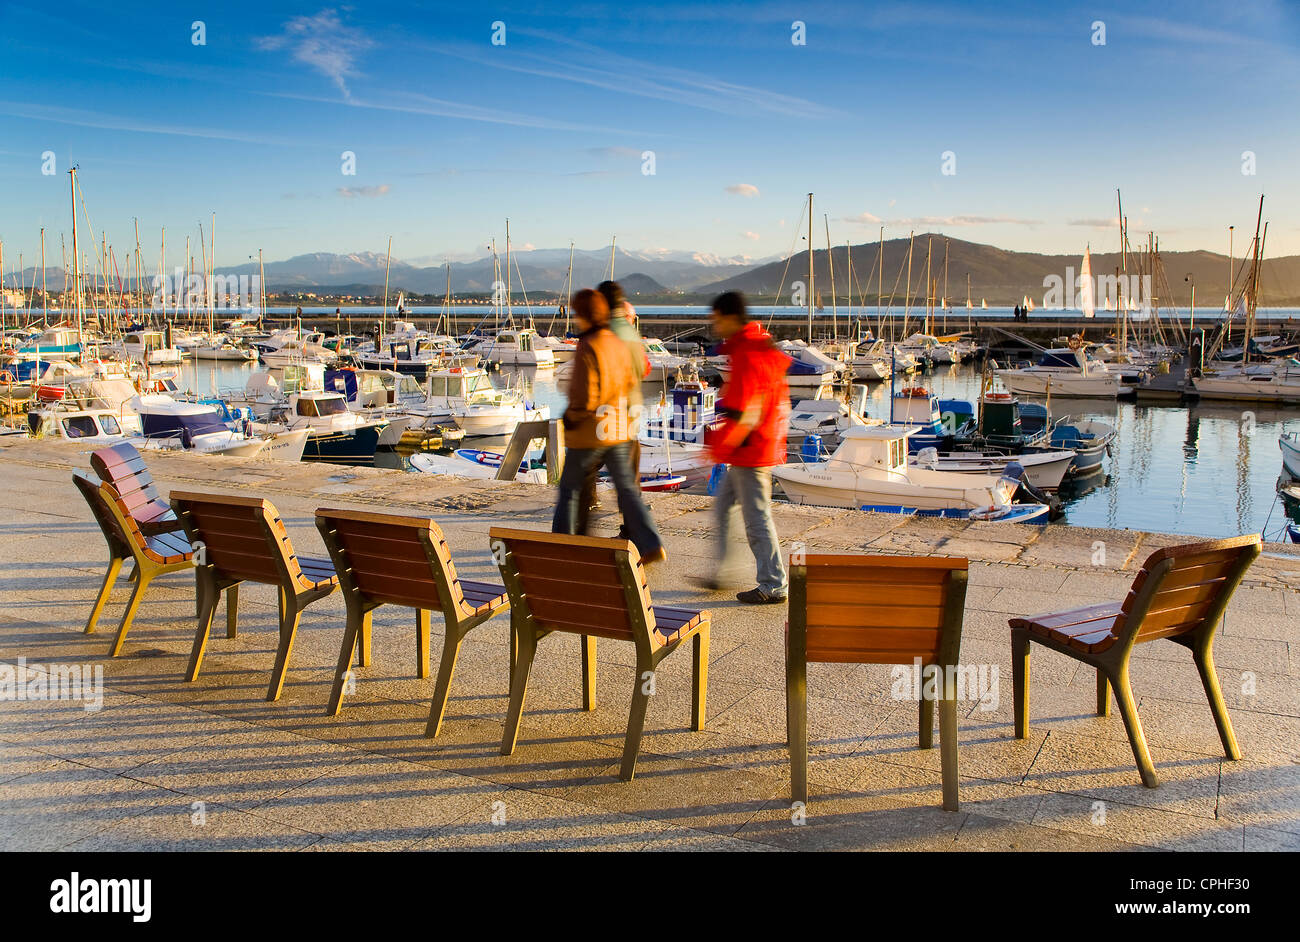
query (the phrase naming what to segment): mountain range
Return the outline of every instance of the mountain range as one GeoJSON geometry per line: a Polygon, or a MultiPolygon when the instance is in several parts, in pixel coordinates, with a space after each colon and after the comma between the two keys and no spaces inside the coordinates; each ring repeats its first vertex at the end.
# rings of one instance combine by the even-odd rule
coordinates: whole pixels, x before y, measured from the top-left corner
{"type": "MultiPolygon", "coordinates": [[[[934,298],[948,297],[952,304],[964,302],[968,285],[973,304],[1010,305],[1028,296],[1040,305],[1048,276],[1064,279],[1069,268],[1078,276],[1081,256],[1023,252],[926,233],[910,240],[912,301],[926,298],[927,253],[934,298]]],[[[663,301],[698,302],[725,290],[742,290],[757,304],[792,303],[793,282],[808,282],[807,251],[786,258],[751,259],[672,250],[630,251],[620,248],[614,254],[614,273],[630,296],[663,301]]],[[[902,305],[908,282],[909,238],[884,241],[883,245],[872,243],[814,251],[815,290],[822,304],[830,306],[832,267],[836,300],[876,303],[877,294],[902,305]]],[[[366,251],[348,254],[312,253],[264,264],[268,292],[380,295],[385,288],[386,255],[366,251]]],[[[1187,304],[1192,283],[1196,283],[1198,307],[1219,308],[1228,292],[1229,260],[1224,254],[1205,251],[1161,252],[1163,276],[1151,289],[1165,303],[1187,304]]],[[[570,249],[529,249],[511,251],[511,284],[516,295],[555,296],[567,287],[570,249]]],[[[392,262],[387,271],[389,293],[441,296],[447,288],[447,266],[426,258],[392,262]]],[[[1300,255],[1266,259],[1261,269],[1260,304],[1273,306],[1300,304],[1300,255]]],[[[505,281],[505,256],[450,262],[452,294],[481,296],[490,293],[496,276],[505,281]]],[[[592,286],[608,276],[610,248],[572,251],[573,286],[592,286]]],[[[1117,252],[1091,254],[1093,276],[1113,275],[1124,264],[1117,252]]],[[[256,275],[257,262],[216,269],[222,275],[256,275]]],[[[52,290],[63,288],[63,270],[47,268],[45,277],[52,290]]],[[[21,275],[25,285],[39,284],[40,272],[31,267],[21,275]]],[[[1240,257],[1234,259],[1235,277],[1243,280],[1248,267],[1240,257]]],[[[1126,269],[1138,273],[1142,260],[1130,252],[1126,269]]],[[[5,286],[16,287],[20,278],[10,272],[5,286]]]]}

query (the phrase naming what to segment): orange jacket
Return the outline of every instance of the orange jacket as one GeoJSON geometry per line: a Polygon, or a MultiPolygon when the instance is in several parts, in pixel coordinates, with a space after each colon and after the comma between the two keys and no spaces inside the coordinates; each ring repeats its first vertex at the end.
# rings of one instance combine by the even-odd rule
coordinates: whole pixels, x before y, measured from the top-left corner
{"type": "Polygon", "coordinates": [[[789,398],[785,376],[792,359],[775,346],[772,338],[759,323],[750,321],[740,332],[723,343],[718,350],[729,357],[729,375],[722,389],[716,408],[724,420],[705,434],[713,461],[745,467],[769,467],[785,464],[789,398]],[[756,414],[756,424],[745,433],[741,430],[739,420],[747,411],[756,414]]]}
{"type": "Polygon", "coordinates": [[[626,344],[607,328],[596,328],[581,335],[576,349],[569,381],[569,404],[563,416],[567,447],[589,449],[627,442],[634,437],[629,412],[632,388],[639,385],[639,378],[633,373],[626,344]]]}

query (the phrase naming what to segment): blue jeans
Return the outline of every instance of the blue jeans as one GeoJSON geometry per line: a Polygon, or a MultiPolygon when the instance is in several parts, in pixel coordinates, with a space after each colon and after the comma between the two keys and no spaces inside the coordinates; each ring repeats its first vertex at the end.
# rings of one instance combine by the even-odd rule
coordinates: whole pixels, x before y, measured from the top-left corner
{"type": "Polygon", "coordinates": [[[652,518],[641,498],[638,472],[632,467],[630,442],[593,449],[567,449],[559,487],[559,495],[552,526],[552,533],[577,534],[579,529],[580,509],[585,482],[603,466],[607,468],[617,494],[617,502],[630,538],[643,558],[661,548],[662,541],[652,518]]]}
{"type": "Polygon", "coordinates": [[[729,537],[734,511],[739,504],[748,543],[756,560],[758,588],[769,597],[784,598],[788,595],[788,577],[783,561],[777,532],[771,514],[772,479],[769,468],[729,466],[715,496],[716,544],[719,576],[727,569],[731,552],[729,537]]]}

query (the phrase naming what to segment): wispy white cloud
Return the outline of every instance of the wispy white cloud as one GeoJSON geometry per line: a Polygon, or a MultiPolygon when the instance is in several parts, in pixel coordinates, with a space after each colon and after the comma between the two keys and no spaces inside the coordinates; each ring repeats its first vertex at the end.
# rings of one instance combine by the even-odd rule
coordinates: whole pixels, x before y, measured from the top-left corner
{"type": "Polygon", "coordinates": [[[337,194],[345,198],[375,198],[387,194],[392,187],[388,184],[373,186],[347,187],[337,187],[337,194]]]}
{"type": "Polygon", "coordinates": [[[284,138],[276,138],[219,128],[208,128],[177,122],[164,124],[115,115],[98,110],[92,112],[55,106],[0,101],[0,113],[29,120],[46,121],[74,126],[115,131],[156,134],[257,144],[286,146],[299,144],[303,141],[284,138]]]}
{"type": "Polygon", "coordinates": [[[745,239],[753,241],[757,241],[761,239],[761,235],[755,232],[751,231],[745,231],[742,235],[745,239]]]}
{"type": "Polygon", "coordinates": [[[1119,224],[1118,217],[1113,217],[1105,218],[1098,217],[1094,218],[1086,218],[1072,219],[1067,221],[1067,225],[1071,226],[1095,228],[1118,228],[1119,224]]]}
{"type": "Polygon", "coordinates": [[[628,130],[612,129],[608,126],[598,126],[558,121],[539,116],[512,112],[497,108],[485,108],[474,105],[410,93],[400,94],[389,100],[363,99],[355,97],[341,99],[282,92],[265,92],[270,97],[347,106],[389,112],[454,118],[488,123],[548,130],[562,131],[638,133],[628,130]]]}
{"type": "Polygon", "coordinates": [[[746,183],[740,183],[725,187],[725,191],[730,194],[737,195],[747,198],[753,198],[760,195],[759,189],[754,185],[746,183]]]}
{"type": "Polygon", "coordinates": [[[267,51],[289,50],[292,58],[328,77],[339,89],[346,99],[350,97],[347,80],[358,76],[356,61],[365,52],[376,44],[360,30],[344,23],[334,9],[327,9],[310,16],[294,17],[285,23],[279,35],[259,38],[255,42],[260,49],[267,51]]]}
{"type": "Polygon", "coordinates": [[[840,110],[802,98],[766,89],[729,82],[704,73],[622,56],[607,48],[594,46],[561,34],[518,27],[511,36],[527,36],[574,49],[575,55],[534,54],[514,48],[509,56],[464,44],[433,43],[426,46],[431,51],[473,62],[483,66],[586,85],[618,93],[654,99],[729,114],[745,109],[807,119],[841,117],[840,110]]]}

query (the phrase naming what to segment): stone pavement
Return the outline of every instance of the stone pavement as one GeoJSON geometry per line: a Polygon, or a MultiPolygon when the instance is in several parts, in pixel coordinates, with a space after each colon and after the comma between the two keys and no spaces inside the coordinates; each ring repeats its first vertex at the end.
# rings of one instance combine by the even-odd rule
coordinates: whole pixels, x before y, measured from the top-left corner
{"type": "MultiPolygon", "coordinates": [[[[939,751],[916,748],[916,705],[891,699],[889,667],[821,664],[809,667],[810,797],[804,824],[793,823],[785,745],[781,606],[744,608],[728,593],[700,594],[686,580],[710,566],[708,500],[687,494],[650,497],[672,558],[650,577],[656,600],[711,608],[714,623],[706,731],[688,731],[690,656],[679,652],[661,665],[635,781],[621,783],[617,771],[634,672],[631,645],[600,645],[598,708],[581,711],[578,640],[554,635],[541,643],[516,754],[498,755],[506,702],[508,614],[477,628],[463,644],[443,732],[435,742],[422,737],[433,682],[414,679],[414,631],[409,611],[381,609],[374,617],[373,658],[339,717],[322,716],[343,627],[343,604],[336,594],[305,612],[282,700],[264,701],[276,639],[274,595],[267,587],[244,587],[238,639],[215,627],[203,673],[193,685],[181,680],[193,634],[193,579],[186,573],[166,577],[142,607],[120,658],[105,656],[130,585],[122,579],[94,636],[80,631],[104,572],[104,543],[70,477],[70,467],[89,468],[88,451],[73,444],[4,440],[0,448],[5,473],[4,554],[0,576],[0,666],[102,665],[105,687],[100,711],[69,701],[0,700],[0,850],[411,849],[1300,850],[1300,557],[1271,544],[1237,595],[1215,647],[1219,673],[1245,759],[1225,761],[1193,664],[1184,650],[1164,640],[1139,647],[1133,666],[1135,693],[1162,784],[1156,791],[1141,786],[1120,718],[1093,716],[1094,680],[1089,669],[1040,647],[1033,649],[1031,737],[1012,738],[1009,616],[1120,598],[1149,551],[1185,539],[1135,532],[921,520],[782,505],[776,514],[782,538],[818,551],[941,553],[972,558],[961,661],[999,668],[998,703],[960,705],[960,812],[940,810],[939,751]]],[[[546,528],[553,496],[547,488],[315,465],[161,454],[148,457],[164,494],[173,486],[265,495],[282,511],[300,553],[323,553],[311,517],[317,506],[377,506],[432,515],[445,530],[462,576],[496,580],[485,533],[493,523],[546,528]]],[[[434,615],[433,657],[440,651],[440,616],[434,615]]]]}

